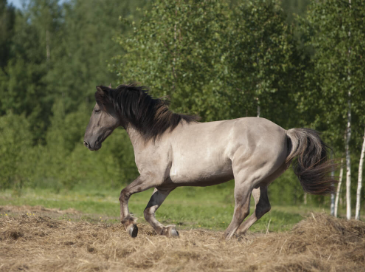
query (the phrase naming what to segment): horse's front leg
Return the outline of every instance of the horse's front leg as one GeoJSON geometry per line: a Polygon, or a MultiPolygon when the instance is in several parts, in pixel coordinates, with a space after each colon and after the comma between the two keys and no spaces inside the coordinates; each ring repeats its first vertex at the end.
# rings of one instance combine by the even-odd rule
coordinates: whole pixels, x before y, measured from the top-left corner
{"type": "Polygon", "coordinates": [[[148,181],[140,176],[121,191],[119,199],[120,203],[120,212],[121,222],[124,227],[131,237],[136,237],[138,233],[138,228],[136,224],[136,218],[132,216],[129,212],[128,206],[128,202],[131,195],[136,193],[141,192],[150,188],[157,186],[158,184],[148,181]]]}
{"type": "Polygon", "coordinates": [[[155,213],[157,209],[161,206],[163,202],[169,194],[174,188],[167,188],[169,189],[161,188],[156,188],[153,193],[148,204],[144,211],[144,216],[146,221],[153,227],[157,234],[164,235],[168,237],[179,236],[179,234],[174,225],[165,226],[158,222],[156,218],[155,217],[155,213]]]}

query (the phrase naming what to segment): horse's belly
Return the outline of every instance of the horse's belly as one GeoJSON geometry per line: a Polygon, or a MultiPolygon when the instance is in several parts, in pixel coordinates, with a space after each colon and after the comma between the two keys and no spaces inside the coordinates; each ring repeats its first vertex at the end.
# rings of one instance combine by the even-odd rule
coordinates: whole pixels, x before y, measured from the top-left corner
{"type": "Polygon", "coordinates": [[[173,183],[180,186],[186,185],[193,186],[205,186],[217,184],[225,182],[233,178],[233,173],[230,159],[224,162],[219,163],[210,161],[211,162],[198,161],[192,160],[191,162],[183,161],[173,164],[170,170],[170,178],[173,183]]]}
{"type": "Polygon", "coordinates": [[[236,147],[237,140],[233,139],[234,134],[233,125],[236,121],[226,121],[222,122],[202,123],[184,127],[181,131],[176,131],[172,143],[172,153],[171,157],[172,161],[170,172],[171,181],[176,184],[194,186],[206,186],[221,183],[229,180],[233,178],[232,163],[231,157],[232,149],[236,147]]]}

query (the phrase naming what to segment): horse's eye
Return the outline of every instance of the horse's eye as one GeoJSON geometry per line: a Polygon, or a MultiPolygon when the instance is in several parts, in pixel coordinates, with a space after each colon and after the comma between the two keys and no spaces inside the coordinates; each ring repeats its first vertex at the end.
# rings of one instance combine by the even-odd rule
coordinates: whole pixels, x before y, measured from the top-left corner
{"type": "Polygon", "coordinates": [[[96,113],[98,113],[102,110],[99,109],[95,109],[94,112],[96,113]]]}

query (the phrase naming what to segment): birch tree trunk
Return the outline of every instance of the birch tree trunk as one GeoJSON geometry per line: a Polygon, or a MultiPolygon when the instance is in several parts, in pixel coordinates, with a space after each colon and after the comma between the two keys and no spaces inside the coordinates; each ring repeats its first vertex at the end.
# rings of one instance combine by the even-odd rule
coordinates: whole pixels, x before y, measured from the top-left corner
{"type": "Polygon", "coordinates": [[[337,217],[338,215],[338,205],[340,197],[341,188],[343,176],[343,159],[341,159],[341,165],[339,177],[339,182],[337,188],[335,202],[334,213],[334,217],[337,217]]]}
{"type": "MultiPolygon", "coordinates": [[[[331,193],[331,197],[330,212],[331,215],[334,216],[335,202],[335,193],[333,193],[335,192],[331,193]]],[[[334,179],[334,174],[335,174],[334,172],[335,170],[333,166],[331,173],[331,178],[334,179]]],[[[333,152],[331,152],[331,159],[333,159],[333,152]]],[[[332,187],[334,187],[335,186],[333,182],[332,187]]]]}
{"type": "Polygon", "coordinates": [[[348,113],[347,130],[345,147],[346,153],[346,211],[347,209],[346,215],[348,220],[352,219],[351,218],[351,163],[349,145],[350,140],[351,136],[351,99],[350,101],[351,96],[351,92],[349,92],[348,109],[348,113]]]}
{"type": "MultiPolygon", "coordinates": [[[[335,193],[333,193],[335,192],[331,193],[331,197],[330,212],[331,216],[334,216],[335,214],[335,193]]],[[[333,186],[334,188],[334,185],[333,186]]]]}
{"type": "MultiPolygon", "coordinates": [[[[350,220],[351,218],[351,164],[350,153],[349,144],[351,136],[351,91],[348,91],[348,112],[347,116],[348,118],[347,122],[346,139],[346,147],[345,145],[346,153],[346,188],[347,214],[347,219],[350,220]]],[[[351,48],[349,44],[348,55],[349,66],[350,66],[350,62],[351,48]]],[[[348,35],[349,41],[351,37],[351,30],[349,30],[348,35]]],[[[351,72],[349,68],[348,73],[348,80],[350,80],[350,76],[351,72]]],[[[349,0],[349,6],[351,10],[351,0],[349,0]]]]}
{"type": "Polygon", "coordinates": [[[361,194],[362,182],[362,178],[363,164],[365,152],[365,129],[364,132],[363,143],[360,158],[358,173],[358,184],[356,197],[356,206],[355,215],[355,219],[358,220],[360,219],[360,206],[361,194]]]}

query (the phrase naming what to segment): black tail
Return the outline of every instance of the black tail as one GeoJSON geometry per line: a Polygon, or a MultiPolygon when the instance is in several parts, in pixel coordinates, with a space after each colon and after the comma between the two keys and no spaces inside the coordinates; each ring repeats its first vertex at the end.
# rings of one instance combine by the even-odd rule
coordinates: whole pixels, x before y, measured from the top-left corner
{"type": "Polygon", "coordinates": [[[334,170],[335,166],[333,160],[328,160],[327,153],[328,146],[322,141],[317,131],[309,129],[291,129],[287,131],[287,135],[290,139],[289,144],[289,154],[285,162],[289,164],[296,156],[297,158],[293,163],[294,172],[297,175],[302,186],[305,191],[312,194],[321,195],[328,194],[334,192],[334,184],[339,182],[329,176],[329,173],[334,170]]]}

